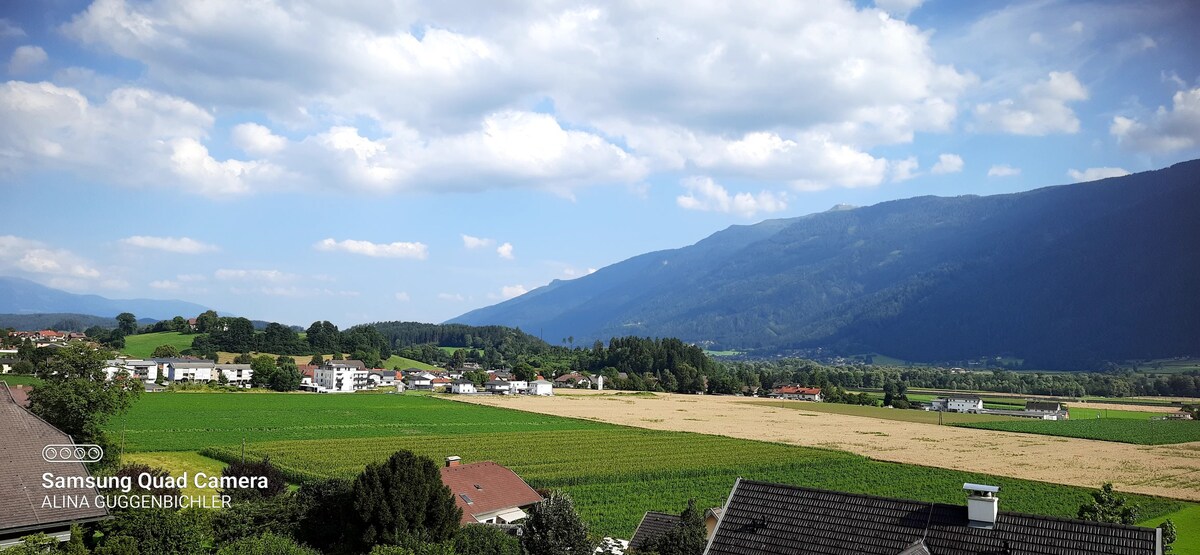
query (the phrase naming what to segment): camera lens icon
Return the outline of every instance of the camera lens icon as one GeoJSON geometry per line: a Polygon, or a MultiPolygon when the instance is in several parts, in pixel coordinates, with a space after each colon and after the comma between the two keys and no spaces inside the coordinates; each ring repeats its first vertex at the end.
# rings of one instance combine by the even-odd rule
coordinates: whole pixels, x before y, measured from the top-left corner
{"type": "Polygon", "coordinates": [[[55,445],[48,445],[43,448],[42,453],[43,458],[46,462],[91,463],[100,461],[103,457],[103,448],[98,445],[92,444],[71,445],[61,444],[55,445]]]}

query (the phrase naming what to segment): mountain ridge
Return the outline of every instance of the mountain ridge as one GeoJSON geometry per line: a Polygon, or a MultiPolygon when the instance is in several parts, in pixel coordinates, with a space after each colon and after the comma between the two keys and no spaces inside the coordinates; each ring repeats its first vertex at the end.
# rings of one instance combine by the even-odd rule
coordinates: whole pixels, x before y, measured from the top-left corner
{"type": "Polygon", "coordinates": [[[1153,171],[1086,183],[1045,187],[1000,195],[923,196],[726,228],[688,246],[638,255],[572,281],[556,283],[502,303],[466,313],[448,322],[509,325],[587,340],[630,334],[674,337],[724,348],[776,350],[821,348],[843,353],[882,352],[912,360],[944,360],[1008,354],[1047,368],[1090,367],[1104,360],[1200,354],[1200,302],[1186,292],[1200,290],[1200,260],[1187,238],[1200,236],[1200,227],[1186,208],[1200,205],[1200,160],[1153,171]]]}
{"type": "Polygon", "coordinates": [[[109,318],[124,312],[134,313],[138,318],[149,318],[157,320],[169,319],[175,316],[192,317],[210,309],[199,304],[177,300],[133,299],[111,299],[97,295],[77,294],[47,287],[26,279],[16,277],[0,276],[0,314],[76,314],[109,318]]]}

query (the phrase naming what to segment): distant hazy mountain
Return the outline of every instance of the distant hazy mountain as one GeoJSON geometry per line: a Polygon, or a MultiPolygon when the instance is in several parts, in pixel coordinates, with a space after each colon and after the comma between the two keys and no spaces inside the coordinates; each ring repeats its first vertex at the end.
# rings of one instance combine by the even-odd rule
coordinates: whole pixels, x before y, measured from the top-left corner
{"type": "Polygon", "coordinates": [[[572,281],[557,281],[516,298],[457,317],[451,323],[513,325],[555,341],[573,335],[577,342],[623,335],[673,336],[726,348],[755,349],[829,348],[846,354],[876,352],[911,360],[936,361],[1002,354],[1026,359],[1026,366],[1045,368],[1084,368],[1103,361],[1200,354],[1200,160],[1161,170],[1099,181],[996,196],[920,197],[859,208],[840,206],[827,212],[728,228],[688,247],[640,255],[572,281]]]}
{"type": "Polygon", "coordinates": [[[80,295],[46,287],[25,279],[10,277],[0,277],[0,313],[13,314],[65,313],[112,317],[123,312],[130,312],[139,318],[168,319],[176,316],[193,317],[209,309],[197,304],[175,300],[132,299],[128,300],[109,299],[95,295],[80,295]]]}

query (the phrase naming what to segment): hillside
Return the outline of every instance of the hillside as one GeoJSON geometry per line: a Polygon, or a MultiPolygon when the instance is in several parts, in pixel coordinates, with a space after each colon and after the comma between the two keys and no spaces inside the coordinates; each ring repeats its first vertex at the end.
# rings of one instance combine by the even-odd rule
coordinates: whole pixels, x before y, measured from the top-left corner
{"type": "Polygon", "coordinates": [[[822,348],[843,353],[879,352],[909,360],[932,361],[1003,355],[1025,359],[1027,367],[1075,369],[1094,368],[1106,360],[1144,359],[1200,354],[1200,252],[1194,247],[1200,228],[1194,209],[1200,205],[1200,160],[1162,170],[1086,183],[995,196],[921,197],[728,228],[688,247],[640,255],[569,282],[557,281],[506,302],[469,312],[449,322],[478,325],[495,324],[542,330],[549,337],[575,336],[577,342],[623,335],[672,336],[718,348],[773,350],[822,348]]]}
{"type": "Polygon", "coordinates": [[[109,299],[101,296],[75,294],[43,286],[28,280],[14,277],[0,277],[0,314],[19,314],[66,313],[97,316],[111,318],[123,312],[133,313],[139,318],[168,319],[178,316],[192,317],[209,309],[197,304],[175,300],[129,299],[109,299]]]}

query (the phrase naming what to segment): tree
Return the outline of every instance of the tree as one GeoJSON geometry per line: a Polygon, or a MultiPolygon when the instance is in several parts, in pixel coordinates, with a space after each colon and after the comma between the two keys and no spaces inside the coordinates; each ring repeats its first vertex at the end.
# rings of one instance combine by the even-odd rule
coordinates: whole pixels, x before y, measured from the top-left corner
{"type": "Polygon", "coordinates": [[[210,333],[216,331],[219,326],[219,316],[215,311],[209,310],[198,315],[197,320],[196,331],[200,333],[210,333]]]}
{"type": "Polygon", "coordinates": [[[351,514],[351,482],[339,479],[305,481],[295,495],[299,509],[297,539],[324,551],[340,552],[345,550],[334,548],[344,544],[351,533],[354,518],[351,514]]]}
{"type": "Polygon", "coordinates": [[[289,537],[268,532],[258,536],[244,538],[228,544],[217,551],[217,555],[320,555],[318,551],[299,544],[289,537]]]}
{"type": "Polygon", "coordinates": [[[309,362],[310,365],[319,366],[324,363],[324,359],[322,355],[318,353],[313,355],[309,362]]]}
{"type": "Polygon", "coordinates": [[[261,355],[252,359],[251,366],[252,371],[251,380],[252,387],[270,387],[277,371],[276,360],[269,355],[261,355]]]}
{"type": "Polygon", "coordinates": [[[1162,540],[1164,548],[1163,553],[1168,555],[1174,553],[1174,549],[1172,545],[1177,539],[1177,530],[1172,520],[1167,519],[1157,527],[1162,529],[1162,540]]]}
{"type": "Polygon", "coordinates": [[[183,333],[187,333],[191,331],[191,328],[186,319],[181,316],[175,316],[170,322],[170,328],[174,331],[183,333]]]}
{"type": "Polygon", "coordinates": [[[106,467],[118,462],[119,454],[104,433],[103,426],[111,415],[123,413],[131,406],[143,389],[142,384],[125,373],[118,374],[111,380],[106,380],[103,369],[111,353],[101,350],[95,350],[84,344],[74,344],[58,350],[53,357],[37,368],[35,375],[42,379],[42,383],[35,386],[29,395],[29,410],[70,436],[78,443],[97,444],[104,448],[105,457],[97,466],[106,467]]]}
{"type": "Polygon", "coordinates": [[[475,524],[470,524],[461,528],[455,536],[453,542],[455,552],[460,554],[483,555],[521,555],[521,548],[520,541],[503,529],[494,526],[475,524]]]}
{"type": "Polygon", "coordinates": [[[251,364],[254,357],[249,353],[241,353],[234,358],[233,362],[236,364],[251,364]]]}
{"type": "Polygon", "coordinates": [[[529,555],[558,555],[590,553],[593,548],[587,534],[587,527],[580,518],[570,497],[564,493],[556,490],[551,492],[547,497],[533,506],[523,526],[523,534],[520,541],[522,546],[529,555]]]}
{"type": "Polygon", "coordinates": [[[1092,492],[1092,501],[1081,505],[1077,514],[1077,518],[1090,521],[1123,524],[1133,524],[1139,520],[1139,507],[1135,504],[1130,504],[1126,497],[1115,493],[1111,483],[1105,483],[1100,490],[1092,492]]]}
{"type": "Polygon", "coordinates": [[[287,487],[286,479],[282,472],[266,458],[258,461],[236,461],[225,468],[222,472],[222,476],[229,477],[265,477],[267,482],[265,487],[239,488],[234,488],[222,491],[223,495],[229,495],[233,500],[258,499],[275,497],[286,491],[287,487]]]}
{"type": "Polygon", "coordinates": [[[369,464],[352,485],[352,512],[357,518],[360,532],[358,540],[363,548],[376,544],[400,545],[403,541],[440,542],[451,538],[459,526],[462,511],[455,504],[451,490],[442,483],[438,467],[432,459],[415,455],[410,450],[396,451],[386,462],[369,464]]]}
{"type": "Polygon", "coordinates": [[[116,318],[118,324],[118,328],[124,336],[133,335],[137,333],[137,319],[132,313],[124,312],[119,314],[116,318]]]}
{"type": "Polygon", "coordinates": [[[139,552],[144,554],[159,553],[205,553],[204,546],[210,542],[210,526],[207,509],[194,508],[181,510],[155,509],[146,508],[123,511],[101,525],[104,534],[105,548],[116,539],[122,537],[131,537],[139,552]]]}
{"type": "Polygon", "coordinates": [[[12,370],[14,374],[32,375],[35,371],[35,367],[32,362],[25,360],[19,360],[13,365],[12,370]]]}
{"type": "Polygon", "coordinates": [[[160,345],[152,352],[152,358],[176,358],[180,356],[179,350],[174,345],[160,345]]]}
{"type": "Polygon", "coordinates": [[[70,528],[70,536],[69,540],[65,545],[63,551],[66,555],[88,555],[89,551],[84,543],[83,536],[83,528],[76,524],[72,524],[70,528]]]}
{"type": "Polygon", "coordinates": [[[21,537],[21,544],[17,544],[4,550],[5,555],[42,555],[53,553],[59,544],[58,540],[43,533],[37,533],[32,535],[21,537]]]}
{"type": "Polygon", "coordinates": [[[707,529],[704,522],[702,511],[696,508],[695,499],[689,499],[686,509],[681,513],[679,523],[664,534],[655,539],[645,550],[655,552],[659,555],[702,555],[707,543],[707,529]]]}
{"type": "Polygon", "coordinates": [[[219,544],[226,544],[246,538],[251,538],[265,534],[275,534],[292,537],[299,529],[300,506],[291,495],[279,495],[275,497],[259,499],[244,499],[233,503],[228,507],[213,514],[212,527],[215,541],[219,544]]]}

